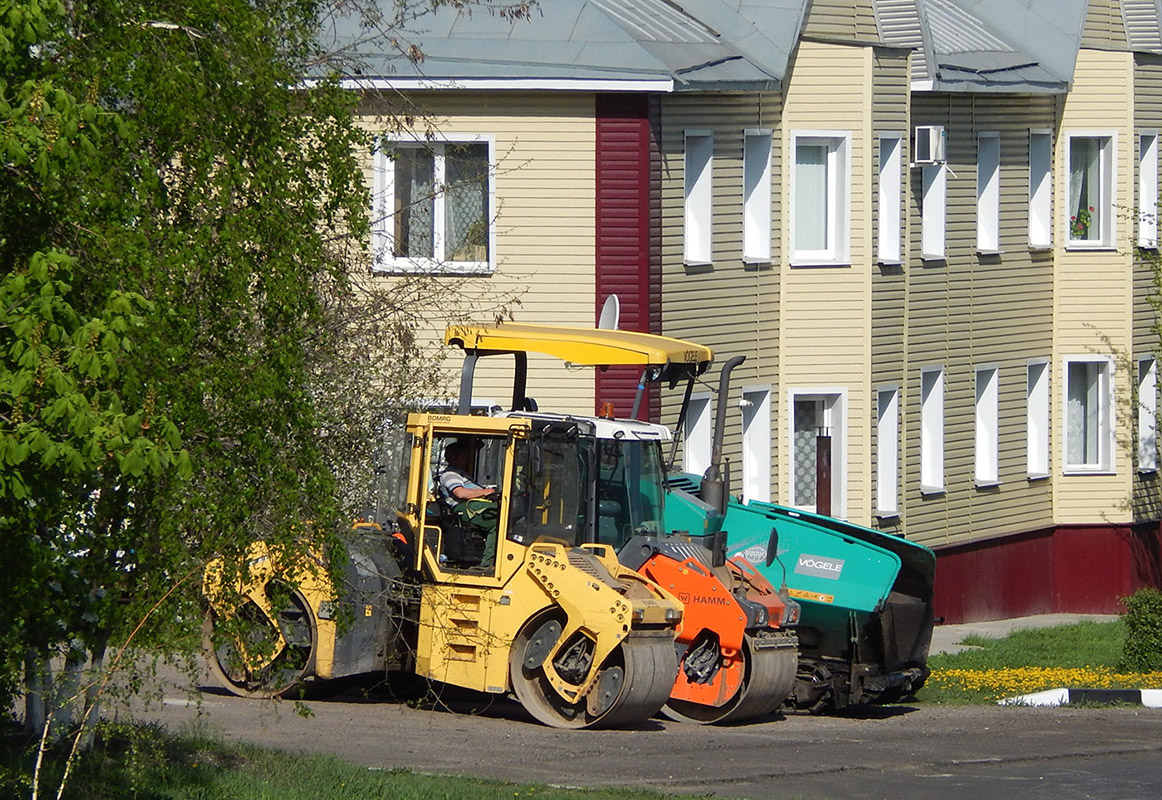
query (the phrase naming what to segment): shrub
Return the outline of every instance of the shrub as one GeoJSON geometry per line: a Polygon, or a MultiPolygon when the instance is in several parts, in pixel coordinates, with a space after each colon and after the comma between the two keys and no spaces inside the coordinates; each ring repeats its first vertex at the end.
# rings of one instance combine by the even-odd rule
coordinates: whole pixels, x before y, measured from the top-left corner
{"type": "Polygon", "coordinates": [[[1132,595],[1121,600],[1128,611],[1124,617],[1126,625],[1126,638],[1123,650],[1122,665],[1124,669],[1140,672],[1145,672],[1162,669],[1162,591],[1147,587],[1139,590],[1132,595]]]}

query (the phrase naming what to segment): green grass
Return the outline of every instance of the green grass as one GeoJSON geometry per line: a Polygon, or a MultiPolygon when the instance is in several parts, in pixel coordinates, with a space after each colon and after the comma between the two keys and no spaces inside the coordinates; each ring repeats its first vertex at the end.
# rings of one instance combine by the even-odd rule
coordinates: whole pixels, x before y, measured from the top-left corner
{"type": "Polygon", "coordinates": [[[1034,667],[1067,668],[1098,667],[1116,668],[1121,657],[1125,634],[1125,627],[1123,621],[1103,622],[1084,620],[1073,624],[1044,628],[1018,630],[1003,638],[968,636],[960,643],[981,648],[954,654],[933,655],[929,660],[929,665],[934,668],[987,669],[1034,667]]]}
{"type": "MultiPolygon", "coordinates": [[[[291,754],[238,744],[227,744],[216,738],[199,732],[176,737],[155,726],[108,726],[93,751],[82,760],[64,795],[72,800],[309,800],[340,797],[344,800],[608,800],[661,800],[672,796],[644,790],[570,789],[508,783],[467,777],[421,775],[407,770],[377,770],[350,764],[328,756],[291,754]]],[[[0,798],[29,797],[33,759],[29,740],[12,732],[0,741],[0,798]]],[[[55,797],[60,771],[59,757],[52,759],[41,785],[41,797],[55,797]]]]}
{"type": "MultiPolygon", "coordinates": [[[[1117,670],[1122,657],[1126,629],[1123,620],[1110,622],[1083,621],[1073,624],[1047,628],[1018,630],[1003,638],[968,636],[961,643],[979,648],[952,654],[933,655],[927,664],[936,674],[917,695],[917,702],[946,703],[992,703],[1005,692],[959,688],[940,685],[939,675],[940,671],[963,670],[981,671],[996,670],[1018,671],[1013,677],[1020,677],[1020,670],[1052,670],[1056,671],[1117,670]]],[[[1055,671],[1050,678],[1059,680],[1065,673],[1055,671]]]]}

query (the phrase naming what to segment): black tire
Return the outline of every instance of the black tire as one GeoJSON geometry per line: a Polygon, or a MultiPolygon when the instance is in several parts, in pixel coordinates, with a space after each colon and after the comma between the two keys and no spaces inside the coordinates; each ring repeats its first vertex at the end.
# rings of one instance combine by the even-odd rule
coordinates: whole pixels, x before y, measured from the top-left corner
{"type": "MultiPolygon", "coordinates": [[[[301,687],[304,681],[313,674],[316,653],[317,631],[315,619],[304,597],[296,590],[281,586],[276,588],[278,596],[283,598],[273,620],[253,601],[247,600],[228,623],[221,623],[213,610],[207,612],[203,625],[203,646],[211,671],[224,687],[239,697],[266,698],[284,696],[301,687]]],[[[273,585],[268,583],[268,596],[273,585]]]]}

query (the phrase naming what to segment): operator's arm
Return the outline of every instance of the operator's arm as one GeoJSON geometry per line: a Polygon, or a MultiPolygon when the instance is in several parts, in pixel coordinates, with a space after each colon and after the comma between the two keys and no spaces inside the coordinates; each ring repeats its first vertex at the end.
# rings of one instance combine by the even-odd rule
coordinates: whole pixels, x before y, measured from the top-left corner
{"type": "Polygon", "coordinates": [[[464,501],[492,496],[497,489],[482,487],[457,470],[451,468],[440,478],[449,496],[456,501],[464,501]]]}
{"type": "Polygon", "coordinates": [[[492,495],[498,491],[494,488],[479,487],[471,488],[467,486],[458,486],[451,490],[451,494],[458,500],[467,500],[487,497],[492,495]]]}

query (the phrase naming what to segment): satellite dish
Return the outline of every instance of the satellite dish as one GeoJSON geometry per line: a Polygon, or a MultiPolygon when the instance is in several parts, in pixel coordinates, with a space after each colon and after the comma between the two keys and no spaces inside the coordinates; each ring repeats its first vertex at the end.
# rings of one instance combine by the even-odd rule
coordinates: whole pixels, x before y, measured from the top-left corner
{"type": "Polygon", "coordinates": [[[604,303],[600,313],[597,328],[608,330],[617,330],[619,325],[620,311],[620,302],[617,294],[610,294],[604,303]]]}

